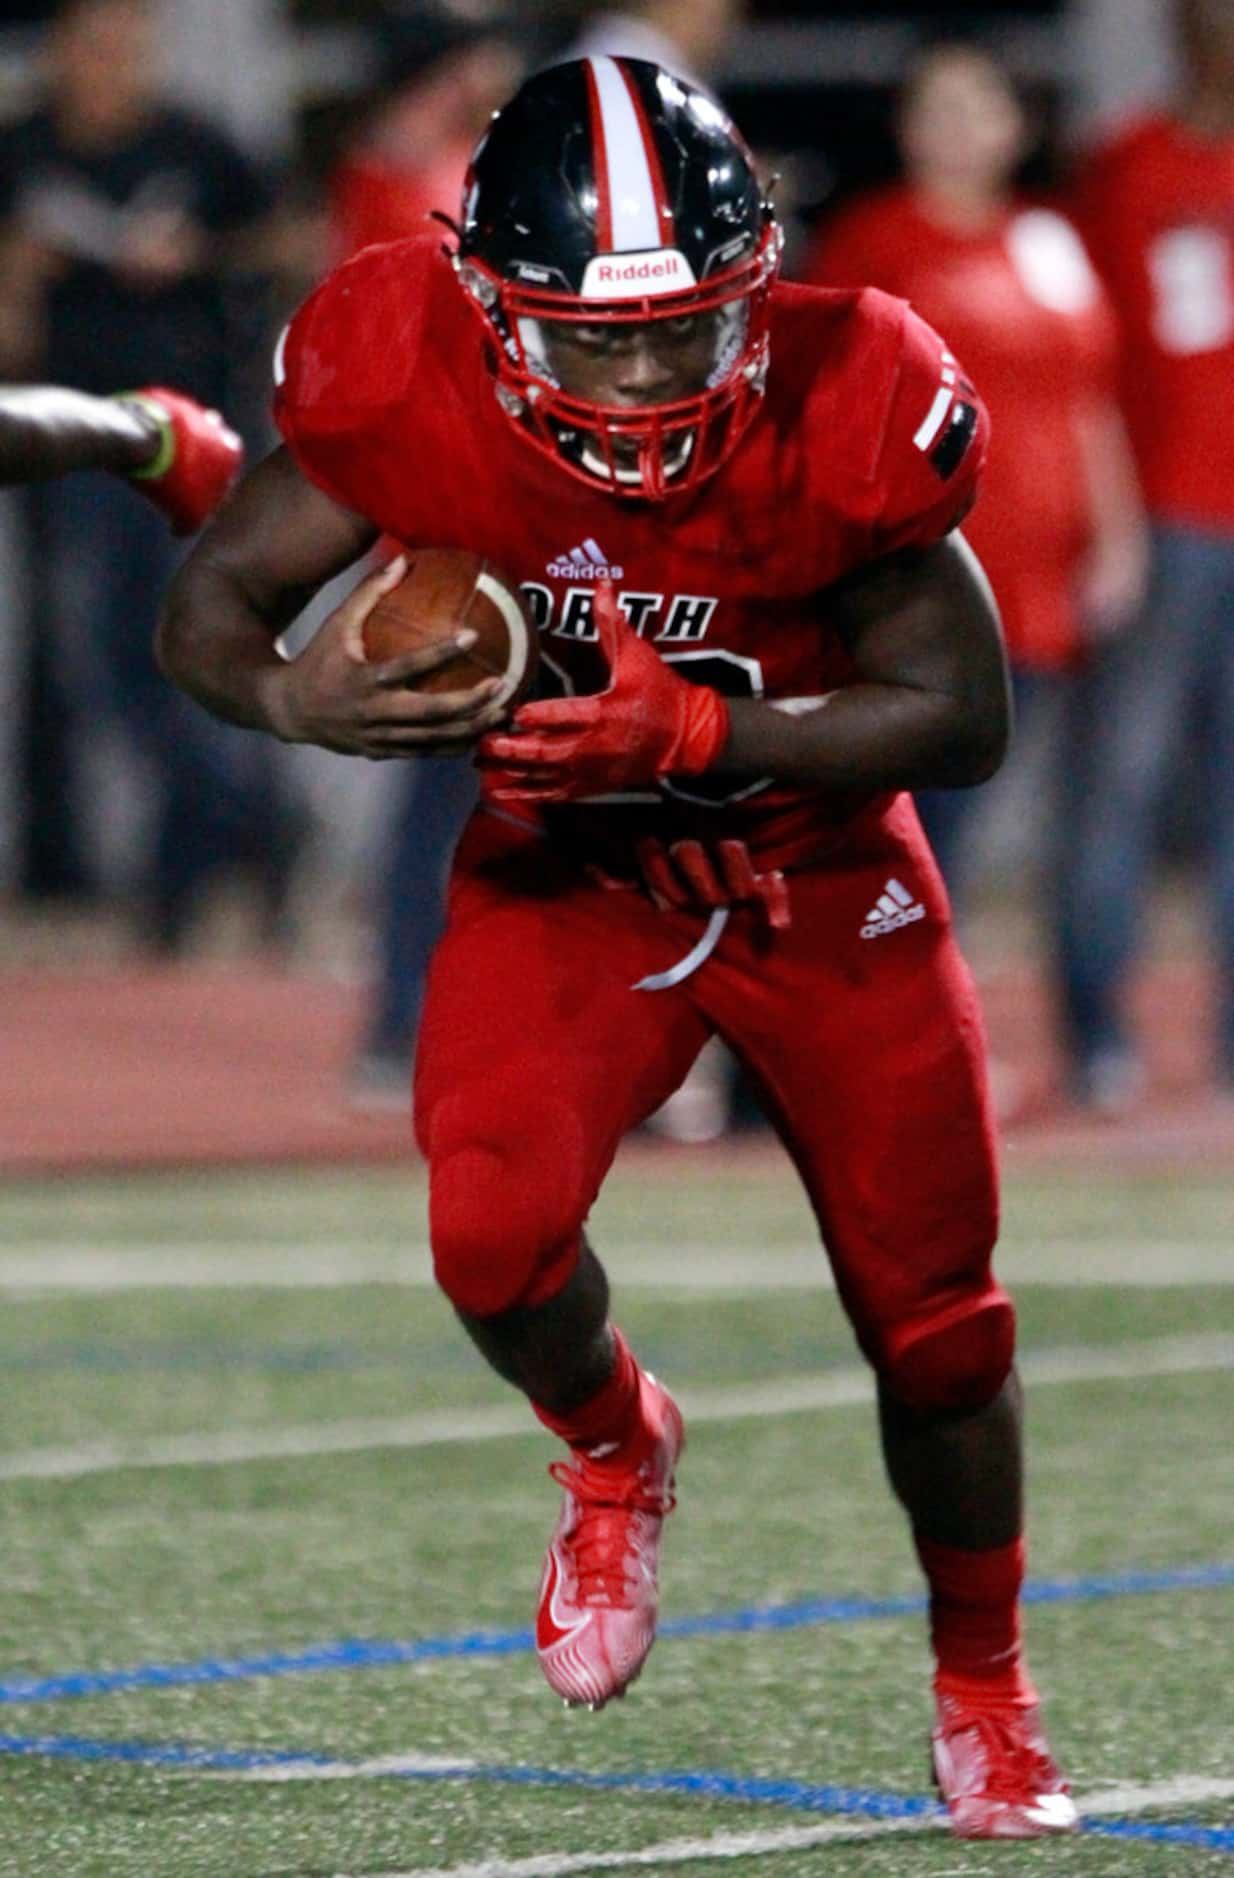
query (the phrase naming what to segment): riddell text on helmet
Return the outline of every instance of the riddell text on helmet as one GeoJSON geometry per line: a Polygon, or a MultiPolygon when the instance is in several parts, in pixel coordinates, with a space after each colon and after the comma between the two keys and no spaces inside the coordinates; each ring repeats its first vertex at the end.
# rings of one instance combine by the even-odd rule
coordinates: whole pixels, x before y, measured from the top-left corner
{"type": "Polygon", "coordinates": [[[596,256],[587,264],[581,289],[582,298],[603,298],[616,297],[635,292],[640,296],[679,291],[696,284],[694,272],[684,255],[679,250],[665,249],[631,254],[627,256],[596,256]]]}

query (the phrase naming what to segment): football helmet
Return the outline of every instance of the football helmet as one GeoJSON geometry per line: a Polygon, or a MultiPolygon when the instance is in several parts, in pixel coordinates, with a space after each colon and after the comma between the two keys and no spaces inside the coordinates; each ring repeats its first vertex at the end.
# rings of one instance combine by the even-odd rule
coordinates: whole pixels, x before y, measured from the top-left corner
{"type": "Polygon", "coordinates": [[[698,483],[726,460],[759,408],[768,362],[769,299],[782,248],[782,235],[741,136],[710,96],[650,62],[596,57],[560,64],[535,74],[495,117],[471,159],[454,263],[462,288],[486,326],[500,407],[534,443],[580,479],[613,495],[657,500],[698,483]],[[571,328],[577,344],[690,346],[691,383],[662,373],[671,395],[656,402],[655,390],[604,403],[564,381],[560,360],[562,328],[571,328]]]}

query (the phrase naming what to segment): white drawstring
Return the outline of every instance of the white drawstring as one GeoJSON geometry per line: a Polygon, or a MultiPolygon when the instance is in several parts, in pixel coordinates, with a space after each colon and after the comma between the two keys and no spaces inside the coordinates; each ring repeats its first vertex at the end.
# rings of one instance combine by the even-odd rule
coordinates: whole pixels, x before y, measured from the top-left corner
{"type": "Polygon", "coordinates": [[[713,910],[702,935],[693,948],[673,966],[666,971],[646,976],[635,983],[632,988],[650,991],[671,988],[681,983],[702,965],[715,949],[728,920],[730,907],[720,907],[713,910]]]}

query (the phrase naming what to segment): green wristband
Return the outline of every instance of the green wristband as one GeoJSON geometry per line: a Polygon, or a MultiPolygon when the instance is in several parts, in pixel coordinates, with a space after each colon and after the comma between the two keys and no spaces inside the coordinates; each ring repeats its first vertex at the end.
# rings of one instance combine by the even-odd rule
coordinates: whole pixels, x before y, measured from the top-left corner
{"type": "Polygon", "coordinates": [[[137,392],[115,393],[115,401],[125,405],[135,406],[152,416],[159,425],[159,446],[151,463],[126,472],[130,480],[158,480],[170,470],[176,458],[176,435],[170,415],[157,401],[137,392]]]}

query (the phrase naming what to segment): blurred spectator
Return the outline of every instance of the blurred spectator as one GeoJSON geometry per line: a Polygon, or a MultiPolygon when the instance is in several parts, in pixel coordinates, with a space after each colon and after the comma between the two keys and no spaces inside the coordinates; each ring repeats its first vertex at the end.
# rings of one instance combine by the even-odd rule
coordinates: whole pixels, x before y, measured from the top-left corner
{"type": "Polygon", "coordinates": [[[1138,941],[1161,801],[1180,764],[1201,780],[1211,843],[1208,865],[1211,928],[1219,972],[1215,1070],[1225,1090],[1234,1091],[1234,238],[1234,7],[1229,0],[1175,0],[1174,13],[1183,59],[1183,80],[1173,105],[1122,130],[1082,168],[1077,204],[1080,221],[1124,327],[1125,409],[1153,526],[1153,583],[1143,617],[1103,660],[1093,703],[1095,742],[1089,785],[1074,833],[1078,851],[1068,915],[1072,950],[1085,966],[1073,987],[1068,1012],[1083,1096],[1104,1110],[1124,1108],[1141,1087],[1142,1071],[1120,1007],[1138,941]]]}
{"type": "MultiPolygon", "coordinates": [[[[430,218],[433,211],[457,218],[470,155],[491,114],[518,87],[523,63],[500,19],[460,15],[443,6],[421,4],[391,14],[381,25],[382,82],[365,107],[328,185],[331,261],[336,264],[366,245],[417,235],[441,239],[442,230],[430,218]]],[[[409,1100],[410,1066],[427,968],[442,924],[445,884],[455,845],[476,798],[475,774],[469,759],[438,758],[402,763],[395,783],[390,840],[381,846],[376,981],[359,1051],[350,1077],[350,1098],[357,1108],[406,1107],[409,1100]]]]}
{"type": "Polygon", "coordinates": [[[745,7],[741,0],[638,0],[617,9],[601,5],[586,11],[577,37],[560,56],[568,59],[607,54],[651,61],[703,87],[710,81],[745,7]]]}
{"type": "Polygon", "coordinates": [[[492,112],[518,87],[523,63],[499,19],[457,14],[444,6],[424,3],[391,14],[378,26],[381,73],[378,88],[363,108],[328,187],[334,264],[369,244],[433,233],[433,211],[456,217],[469,157],[492,112]]]}
{"type": "MultiPolygon", "coordinates": [[[[157,92],[155,22],[147,0],[63,0],[47,37],[44,99],[32,115],[0,136],[0,374],[39,375],[89,393],[108,393],[151,382],[176,384],[208,405],[226,407],[229,384],[228,279],[267,210],[267,187],[248,161],[214,128],[162,102],[157,92]]],[[[204,882],[222,862],[239,852],[260,871],[271,930],[281,919],[291,828],[267,745],[193,711],[156,672],[151,646],[157,606],[177,555],[160,518],[111,477],[81,474],[39,489],[35,498],[39,629],[33,640],[33,886],[68,885],[90,870],[79,857],[61,856],[65,880],[38,878],[38,814],[65,803],[65,841],[79,840],[98,793],[99,772],[90,773],[101,725],[121,732],[154,786],[152,853],[132,884],[140,897],[143,937],[162,952],[181,946],[204,882]]],[[[109,798],[95,827],[105,837],[109,798]]]]}
{"type": "MultiPolygon", "coordinates": [[[[1100,643],[1129,622],[1142,600],[1148,547],[1134,469],[1114,395],[1115,331],[1109,308],[1077,234],[1057,212],[1020,198],[1013,183],[1028,143],[1025,113],[1000,66],[979,49],[952,43],[923,55],[903,87],[897,124],[905,179],[860,200],[825,226],[806,265],[810,279],[828,285],[870,284],[908,299],[947,339],[989,403],[993,435],[982,495],[964,529],[989,575],[1002,611],[1020,725],[1044,718],[1050,753],[1044,863],[1045,913],[1064,1006],[1070,1009],[1087,954],[1065,922],[1076,858],[1073,835],[1090,707],[1080,675],[1100,643]]],[[[990,791],[923,792],[917,805],[953,896],[962,900],[976,809],[990,791]]],[[[1004,1107],[1014,1107],[1014,1091],[1002,1089],[1004,1107]]],[[[1024,788],[1013,763],[1008,781],[1024,788]]]]}

